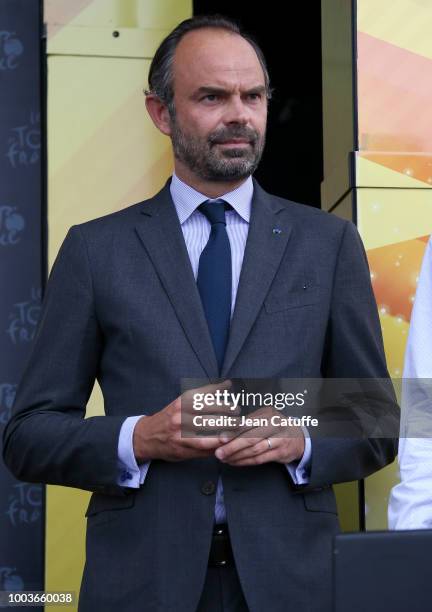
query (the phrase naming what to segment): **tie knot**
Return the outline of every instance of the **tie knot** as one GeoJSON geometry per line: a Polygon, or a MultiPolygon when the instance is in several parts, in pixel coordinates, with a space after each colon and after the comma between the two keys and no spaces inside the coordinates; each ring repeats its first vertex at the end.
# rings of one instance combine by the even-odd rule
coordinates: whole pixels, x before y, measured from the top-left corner
{"type": "Polygon", "coordinates": [[[225,208],[229,206],[223,199],[218,199],[214,200],[208,200],[201,204],[198,208],[206,217],[211,224],[220,223],[226,224],[225,215],[225,208]]]}

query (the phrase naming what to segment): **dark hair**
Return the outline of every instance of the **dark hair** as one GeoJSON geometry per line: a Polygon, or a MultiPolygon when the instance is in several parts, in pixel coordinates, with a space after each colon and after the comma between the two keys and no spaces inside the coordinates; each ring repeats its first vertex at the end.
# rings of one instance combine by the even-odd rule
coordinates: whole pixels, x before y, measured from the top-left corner
{"type": "Polygon", "coordinates": [[[252,36],[243,32],[237,22],[220,14],[213,15],[202,15],[193,17],[183,21],[163,40],[156,51],[150,66],[148,80],[150,90],[145,90],[145,94],[156,94],[168,107],[170,113],[174,114],[173,65],[174,56],[177,45],[185,34],[191,31],[204,28],[214,28],[226,30],[242,37],[251,44],[256,53],[264,74],[267,99],[271,98],[272,91],[265,59],[262,51],[252,36]]]}

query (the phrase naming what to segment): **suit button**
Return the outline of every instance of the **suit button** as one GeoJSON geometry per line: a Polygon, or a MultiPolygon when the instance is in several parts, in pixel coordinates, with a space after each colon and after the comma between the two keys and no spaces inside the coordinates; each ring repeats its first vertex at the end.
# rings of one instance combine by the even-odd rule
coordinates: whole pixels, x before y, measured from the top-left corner
{"type": "Polygon", "coordinates": [[[216,488],[215,483],[212,481],[207,481],[202,484],[201,488],[201,492],[206,495],[211,495],[215,492],[216,488]]]}

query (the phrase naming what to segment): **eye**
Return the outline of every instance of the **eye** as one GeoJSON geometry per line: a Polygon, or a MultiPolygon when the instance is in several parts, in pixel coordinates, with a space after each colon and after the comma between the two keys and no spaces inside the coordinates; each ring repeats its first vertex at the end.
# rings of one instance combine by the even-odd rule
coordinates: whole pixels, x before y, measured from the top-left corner
{"type": "Polygon", "coordinates": [[[219,97],[218,94],[206,94],[202,99],[202,100],[206,100],[213,101],[219,97]]]}

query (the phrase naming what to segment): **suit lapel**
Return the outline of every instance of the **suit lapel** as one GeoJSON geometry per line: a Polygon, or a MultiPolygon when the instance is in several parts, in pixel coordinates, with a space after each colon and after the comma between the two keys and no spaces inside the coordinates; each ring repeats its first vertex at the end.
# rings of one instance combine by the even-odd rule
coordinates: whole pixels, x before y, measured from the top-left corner
{"type": "Polygon", "coordinates": [[[226,377],[241,349],[254,323],[275,275],[288,242],[291,230],[284,206],[262,189],[254,178],[254,187],[250,225],[236,299],[236,303],[231,324],[229,340],[221,373],[222,377],[226,377]]]}
{"type": "MultiPolygon", "coordinates": [[[[153,264],[187,338],[209,378],[218,378],[219,374],[216,357],[180,225],[170,193],[169,178],[162,190],[141,207],[139,221],[135,228],[142,244],[153,264]]],[[[257,181],[253,178],[254,186],[250,224],[227,348],[221,374],[226,377],[250,332],[276,273],[290,237],[291,227],[283,205],[261,188],[257,181]]]]}
{"type": "Polygon", "coordinates": [[[137,233],[155,268],[183,329],[204,370],[209,378],[215,378],[219,375],[217,362],[198,290],[196,284],[178,217],[173,203],[169,187],[171,178],[168,180],[163,189],[141,207],[140,219],[136,227],[137,233]]]}

